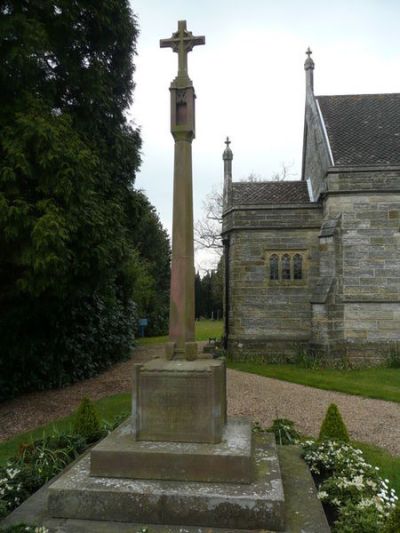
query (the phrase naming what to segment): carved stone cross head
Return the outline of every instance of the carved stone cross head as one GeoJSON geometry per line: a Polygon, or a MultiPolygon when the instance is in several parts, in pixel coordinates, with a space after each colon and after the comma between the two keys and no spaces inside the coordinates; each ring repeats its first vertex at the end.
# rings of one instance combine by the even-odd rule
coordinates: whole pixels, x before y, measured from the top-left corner
{"type": "Polygon", "coordinates": [[[174,52],[178,53],[178,79],[190,81],[188,76],[187,55],[196,45],[201,45],[205,44],[205,36],[193,36],[192,32],[188,31],[186,28],[186,20],[178,21],[178,28],[177,32],[173,33],[171,38],[167,39],[160,39],[160,47],[163,48],[170,47],[174,52]]]}

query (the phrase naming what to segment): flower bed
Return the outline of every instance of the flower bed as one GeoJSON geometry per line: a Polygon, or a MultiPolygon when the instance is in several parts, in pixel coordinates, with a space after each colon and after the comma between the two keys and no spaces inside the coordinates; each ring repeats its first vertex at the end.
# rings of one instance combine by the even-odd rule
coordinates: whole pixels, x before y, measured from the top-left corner
{"type": "Polygon", "coordinates": [[[362,451],[347,444],[333,441],[327,441],[317,442],[310,439],[302,443],[304,461],[308,464],[318,489],[318,495],[324,506],[329,521],[336,533],[383,533],[389,518],[396,506],[398,499],[394,489],[390,488],[388,480],[380,477],[378,467],[373,467],[365,461],[362,451]]]}
{"type": "MultiPolygon", "coordinates": [[[[57,432],[27,444],[21,445],[18,454],[7,462],[6,466],[0,467],[0,520],[21,504],[27,498],[60,472],[71,462],[75,459],[96,440],[102,438],[115,428],[128,415],[124,413],[118,416],[110,423],[104,421],[93,426],[92,432],[87,432],[89,425],[84,423],[85,418],[92,422],[90,413],[84,412],[82,422],[82,415],[78,409],[75,422],[75,431],[70,434],[57,432]]],[[[85,399],[81,405],[87,406],[85,399]]]]}

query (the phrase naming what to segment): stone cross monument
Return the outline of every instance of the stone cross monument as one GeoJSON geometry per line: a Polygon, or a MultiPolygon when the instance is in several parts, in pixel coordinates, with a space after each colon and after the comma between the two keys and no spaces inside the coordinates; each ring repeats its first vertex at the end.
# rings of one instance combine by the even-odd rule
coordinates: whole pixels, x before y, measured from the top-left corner
{"type": "Polygon", "coordinates": [[[195,94],[192,82],[188,75],[187,56],[194,46],[205,44],[205,36],[194,36],[186,28],[186,21],[178,21],[178,31],[173,34],[171,38],[160,40],[160,47],[171,47],[178,55],[178,75],[172,82],[170,87],[171,99],[171,132],[175,141],[174,166],[174,188],[171,277],[170,306],[169,339],[166,350],[168,359],[183,359],[192,360],[197,358],[197,346],[195,342],[194,281],[193,213],[192,186],[192,162],[191,143],[195,136],[195,94]]]}
{"type": "Polygon", "coordinates": [[[171,129],[175,142],[173,227],[173,246],[170,317],[170,341],[167,347],[167,358],[158,358],[133,365],[132,417],[90,450],[92,451],[49,488],[48,510],[51,516],[56,517],[109,522],[102,530],[120,531],[116,523],[169,525],[168,531],[181,531],[183,526],[203,526],[209,528],[222,528],[226,531],[247,530],[284,530],[284,499],[276,450],[271,440],[254,444],[250,420],[226,416],[226,371],[224,358],[198,357],[194,337],[194,279],[191,145],[194,136],[194,90],[187,72],[187,54],[194,46],[205,42],[204,37],[195,37],[186,30],[186,21],[180,21],[172,39],[161,40],[161,47],[171,46],[178,55],[179,67],[177,76],[171,84],[171,129]]]}

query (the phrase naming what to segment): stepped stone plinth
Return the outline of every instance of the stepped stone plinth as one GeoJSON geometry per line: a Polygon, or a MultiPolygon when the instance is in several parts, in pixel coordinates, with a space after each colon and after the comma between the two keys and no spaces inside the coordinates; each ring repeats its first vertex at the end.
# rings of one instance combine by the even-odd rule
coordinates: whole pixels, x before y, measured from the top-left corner
{"type": "Polygon", "coordinates": [[[193,481],[221,483],[251,483],[254,479],[254,464],[251,425],[247,419],[234,418],[229,420],[224,429],[221,442],[217,444],[211,444],[205,443],[137,441],[132,439],[132,424],[131,420],[121,426],[92,449],[90,456],[90,472],[91,476],[104,477],[158,480],[193,481]]]}
{"type": "Polygon", "coordinates": [[[285,527],[285,501],[278,458],[273,435],[269,435],[255,447],[254,455],[256,471],[253,483],[225,483],[155,480],[143,480],[122,478],[96,477],[90,474],[90,457],[86,456],[49,487],[48,506],[50,515],[57,518],[127,523],[156,524],[164,524],[167,531],[167,526],[178,525],[218,528],[254,530],[284,531],[285,527]]]}

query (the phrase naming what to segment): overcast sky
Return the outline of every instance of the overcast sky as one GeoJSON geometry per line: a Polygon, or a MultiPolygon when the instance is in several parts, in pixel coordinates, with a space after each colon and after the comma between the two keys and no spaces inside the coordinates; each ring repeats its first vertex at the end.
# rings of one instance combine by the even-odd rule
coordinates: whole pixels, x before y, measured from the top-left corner
{"type": "MultiPolygon", "coordinates": [[[[254,173],[268,179],[285,164],[291,164],[292,179],[300,179],[301,158],[305,95],[304,64],[306,47],[311,46],[315,63],[314,82],[316,94],[343,94],[400,92],[400,0],[342,0],[313,2],[290,0],[132,0],[132,8],[138,19],[140,30],[135,78],[136,87],[131,114],[136,124],[141,127],[143,142],[143,163],[136,182],[137,187],[144,190],[159,213],[162,222],[171,234],[173,169],[173,139],[169,131],[170,119],[169,85],[177,72],[177,53],[159,47],[159,38],[169,38],[177,29],[177,20],[187,20],[187,28],[195,35],[205,35],[206,45],[195,47],[188,57],[189,73],[196,91],[196,138],[192,143],[195,221],[202,216],[202,202],[211,190],[222,186],[224,140],[228,134],[232,142],[234,180],[241,180],[254,173]]],[[[205,256],[196,258],[197,264],[206,262],[205,256]]]]}

